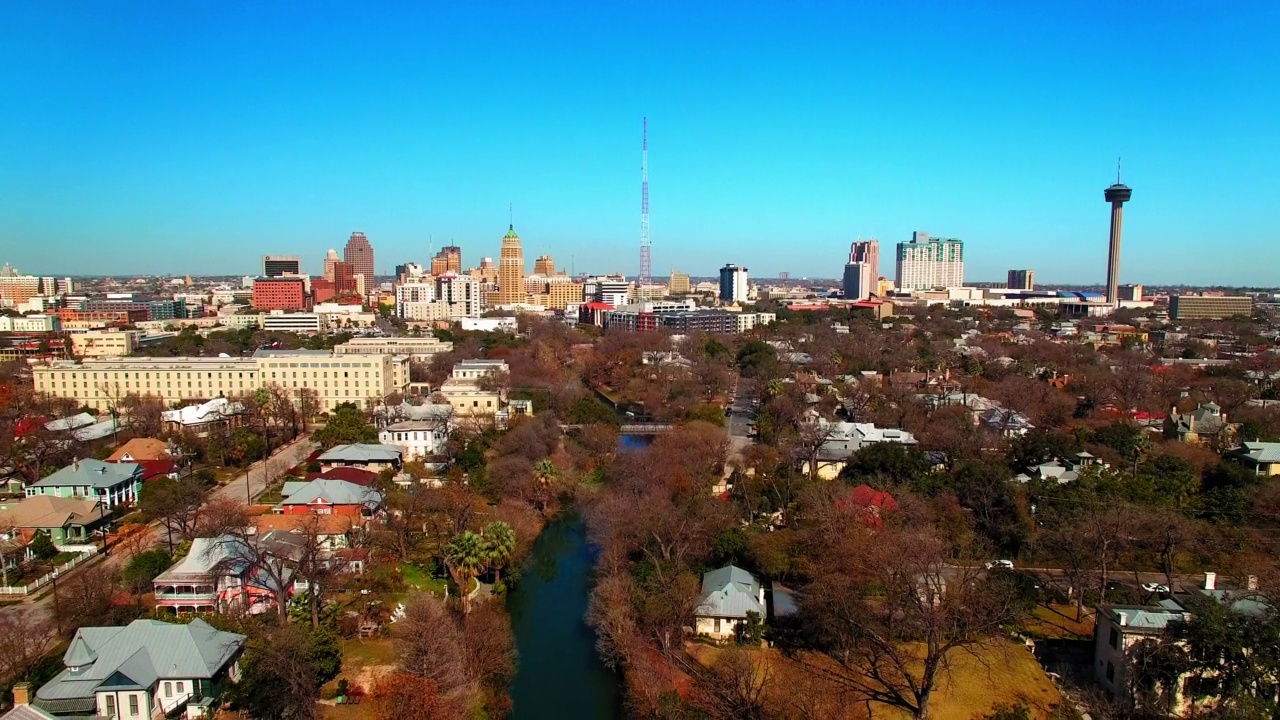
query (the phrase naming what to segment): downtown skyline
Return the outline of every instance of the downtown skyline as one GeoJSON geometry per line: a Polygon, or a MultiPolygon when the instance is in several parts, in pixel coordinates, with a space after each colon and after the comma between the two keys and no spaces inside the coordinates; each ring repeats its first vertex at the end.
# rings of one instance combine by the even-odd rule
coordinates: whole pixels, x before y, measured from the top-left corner
{"type": "Polygon", "coordinates": [[[709,276],[727,261],[751,267],[753,276],[838,277],[851,241],[875,237],[888,249],[919,231],[965,240],[967,280],[999,281],[1009,268],[1035,268],[1040,283],[1104,283],[1108,224],[1102,189],[1113,180],[1117,154],[1136,197],[1127,209],[1120,282],[1275,285],[1274,270],[1256,260],[1274,247],[1280,213],[1269,199],[1280,186],[1280,170],[1258,148],[1280,146],[1272,118],[1280,100],[1266,75],[1278,52],[1262,40],[1280,26],[1280,10],[1259,3],[1242,12],[1166,17],[1154,3],[1132,3],[1112,12],[1021,7],[985,17],[944,5],[850,11],[824,8],[795,13],[758,5],[723,15],[713,10],[495,7],[417,11],[251,8],[4,7],[0,24],[12,33],[0,53],[0,96],[25,111],[0,118],[0,149],[10,161],[0,174],[1,258],[32,274],[251,274],[262,254],[301,254],[304,270],[318,275],[324,251],[362,230],[376,249],[379,276],[406,261],[426,262],[441,245],[462,245],[469,266],[498,253],[510,205],[528,258],[545,253],[583,272],[639,272],[641,117],[649,116],[653,271],[709,276]],[[494,48],[532,46],[518,61],[494,48]],[[352,36],[379,42],[343,49],[352,36]]]}

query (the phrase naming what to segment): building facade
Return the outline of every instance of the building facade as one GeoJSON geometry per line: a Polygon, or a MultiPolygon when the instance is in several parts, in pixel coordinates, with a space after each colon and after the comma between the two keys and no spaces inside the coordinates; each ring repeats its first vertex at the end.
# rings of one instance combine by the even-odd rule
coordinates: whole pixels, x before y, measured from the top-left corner
{"type": "Polygon", "coordinates": [[[82,333],[76,333],[71,336],[72,352],[75,356],[89,358],[120,357],[132,355],[139,348],[139,339],[143,333],[136,331],[93,331],[82,333]]]}
{"type": "Polygon", "coordinates": [[[462,273],[462,251],[460,246],[451,245],[442,247],[440,251],[431,259],[430,274],[436,276],[451,272],[456,273],[462,273]]]}
{"type": "Polygon", "coordinates": [[[1176,321],[1201,319],[1208,320],[1223,319],[1238,315],[1253,316],[1253,298],[1246,296],[1213,296],[1175,295],[1170,300],[1169,313],[1171,319],[1176,321]]]}
{"type": "Polygon", "coordinates": [[[728,303],[746,303],[748,298],[748,269],[732,264],[727,264],[719,270],[719,300],[728,303]]]}
{"type": "Polygon", "coordinates": [[[961,287],[964,282],[963,242],[958,239],[930,238],[928,233],[917,231],[910,242],[898,243],[895,284],[901,290],[923,290],[941,287],[961,287]]]}
{"type": "Polygon", "coordinates": [[[262,260],[262,277],[271,278],[287,275],[301,275],[301,260],[299,255],[263,255],[262,260]]]}
{"type": "Polygon", "coordinates": [[[859,240],[852,243],[848,263],[861,263],[868,266],[871,282],[877,281],[879,274],[880,263],[879,252],[879,241],[875,239],[870,239],[865,241],[859,240]]]}
{"type": "Polygon", "coordinates": [[[521,240],[511,226],[501,242],[498,273],[498,304],[505,305],[525,303],[527,299],[523,283],[525,270],[521,240]]]}
{"type": "Polygon", "coordinates": [[[845,298],[852,300],[865,300],[875,291],[873,270],[869,264],[861,262],[852,262],[845,265],[842,284],[845,298]]]}
{"type": "Polygon", "coordinates": [[[676,295],[689,294],[691,291],[691,284],[689,275],[685,273],[680,273],[672,271],[669,276],[668,291],[669,295],[676,295]]]}
{"type": "Polygon", "coordinates": [[[1028,269],[1017,269],[1008,271],[1007,280],[1007,288],[1011,289],[1026,290],[1034,290],[1034,270],[1028,269]]]}
{"type": "Polygon", "coordinates": [[[311,308],[311,300],[303,278],[274,278],[256,280],[253,284],[253,307],[260,310],[305,311],[311,308]]]}
{"type": "Polygon", "coordinates": [[[222,358],[185,357],[159,358],[138,357],[104,360],[64,361],[33,368],[34,390],[56,397],[74,399],[77,403],[103,410],[119,402],[120,398],[132,393],[157,396],[167,405],[185,404],[241,395],[263,387],[278,387],[288,393],[312,390],[320,410],[330,410],[340,403],[349,402],[363,407],[372,399],[407,391],[409,380],[409,357],[385,355],[332,354],[326,351],[259,351],[250,357],[222,358]]]}
{"type": "Polygon", "coordinates": [[[363,232],[353,232],[345,246],[343,260],[351,264],[353,275],[358,274],[364,277],[366,285],[372,285],[375,277],[374,250],[363,232]]]}

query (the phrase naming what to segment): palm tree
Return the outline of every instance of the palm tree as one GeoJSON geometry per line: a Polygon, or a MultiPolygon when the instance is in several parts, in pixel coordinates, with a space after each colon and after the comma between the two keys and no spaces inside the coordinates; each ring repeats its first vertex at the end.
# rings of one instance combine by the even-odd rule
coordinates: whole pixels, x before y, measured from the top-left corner
{"type": "Polygon", "coordinates": [[[452,576],[459,587],[464,615],[470,612],[470,581],[482,572],[488,565],[485,543],[481,536],[467,530],[454,537],[443,549],[444,560],[452,576]]]}
{"type": "Polygon", "coordinates": [[[534,477],[536,488],[535,493],[542,508],[545,512],[549,488],[559,476],[559,471],[548,457],[536,462],[534,469],[534,477]]]}
{"type": "Polygon", "coordinates": [[[501,521],[496,521],[486,526],[482,533],[487,560],[494,571],[495,584],[500,581],[500,572],[511,560],[515,552],[517,540],[513,529],[508,523],[501,521]]]}

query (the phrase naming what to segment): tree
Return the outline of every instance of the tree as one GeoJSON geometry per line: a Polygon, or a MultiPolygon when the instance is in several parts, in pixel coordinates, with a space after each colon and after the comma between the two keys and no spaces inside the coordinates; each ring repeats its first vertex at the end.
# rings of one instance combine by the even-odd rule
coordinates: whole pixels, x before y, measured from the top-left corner
{"type": "Polygon", "coordinates": [[[437,684],[429,678],[402,672],[398,672],[378,678],[369,696],[375,720],[439,720],[456,716],[442,697],[437,684]]]}
{"type": "Polygon", "coordinates": [[[879,531],[855,527],[853,532],[835,533],[814,549],[828,560],[829,570],[807,588],[800,612],[807,635],[836,665],[832,680],[872,702],[903,710],[915,718],[929,718],[933,693],[939,680],[947,673],[955,653],[977,654],[1001,638],[1002,627],[1019,619],[1020,607],[1007,584],[985,582],[981,566],[972,554],[952,558],[946,543],[924,528],[887,526],[879,531]]]}
{"type": "Polygon", "coordinates": [[[471,609],[469,590],[471,580],[480,574],[487,565],[487,555],[484,541],[481,536],[467,530],[456,535],[443,550],[444,560],[459,589],[464,614],[469,614],[471,609]]]}
{"type": "Polygon", "coordinates": [[[125,586],[136,595],[140,595],[151,589],[153,580],[168,568],[172,562],[172,558],[169,552],[161,548],[157,548],[137,553],[129,562],[121,572],[121,579],[125,586]]]}
{"type": "Polygon", "coordinates": [[[122,398],[119,406],[122,423],[136,437],[157,437],[164,428],[162,414],[166,409],[163,399],[154,395],[140,395],[136,393],[129,393],[122,398]]]}
{"type": "Polygon", "coordinates": [[[37,613],[29,612],[8,612],[0,615],[0,676],[12,680],[28,680],[58,639],[51,624],[37,613]]]}
{"type": "Polygon", "coordinates": [[[343,403],[336,406],[330,414],[325,426],[314,432],[311,438],[326,450],[338,445],[360,443],[374,443],[378,442],[377,431],[368,421],[365,415],[353,403],[343,403]]]}
{"type": "Polygon", "coordinates": [[[414,595],[407,604],[404,617],[393,626],[393,638],[401,671],[411,676],[428,680],[435,684],[438,695],[446,709],[453,714],[444,717],[460,716],[470,707],[478,689],[478,682],[469,663],[463,629],[441,599],[420,593],[414,595]]]}
{"type": "Polygon", "coordinates": [[[487,525],[482,532],[485,554],[489,566],[493,568],[495,576],[495,583],[500,582],[500,572],[513,558],[516,548],[516,538],[514,530],[507,522],[497,521],[487,525]]]}
{"type": "Polygon", "coordinates": [[[188,477],[178,480],[165,477],[152,480],[144,484],[139,501],[140,508],[148,519],[160,521],[166,528],[170,553],[173,547],[173,537],[176,532],[180,540],[193,540],[207,494],[203,483],[195,477],[188,477]]]}
{"type": "Polygon", "coordinates": [[[269,720],[314,720],[317,716],[316,700],[321,686],[337,675],[341,667],[341,641],[331,632],[324,629],[317,631],[295,624],[260,625],[249,636],[241,663],[241,680],[230,686],[230,699],[233,706],[250,712],[253,717],[269,720]]]}
{"type": "Polygon", "coordinates": [[[559,471],[549,458],[543,458],[534,465],[534,497],[540,509],[545,510],[549,499],[550,489],[560,475],[559,471]]]}
{"type": "Polygon", "coordinates": [[[208,553],[218,552],[221,557],[214,564],[211,572],[215,575],[240,575],[247,566],[254,568],[255,572],[244,573],[246,586],[242,600],[247,603],[249,587],[266,591],[273,596],[280,619],[287,618],[290,579],[297,559],[277,554],[270,545],[260,542],[255,525],[248,515],[246,506],[237,501],[219,499],[206,504],[200,530],[202,536],[217,538],[216,542],[209,545],[208,553]]]}
{"type": "Polygon", "coordinates": [[[41,530],[35,532],[28,546],[31,553],[36,560],[48,562],[60,553],[47,532],[41,530]]]}

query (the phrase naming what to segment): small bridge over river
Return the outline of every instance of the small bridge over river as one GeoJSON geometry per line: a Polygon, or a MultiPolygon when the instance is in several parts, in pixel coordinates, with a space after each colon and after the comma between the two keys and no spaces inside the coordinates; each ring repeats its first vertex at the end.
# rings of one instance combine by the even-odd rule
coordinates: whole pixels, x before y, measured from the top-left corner
{"type": "MultiPolygon", "coordinates": [[[[621,435],[650,435],[661,434],[673,431],[676,427],[670,424],[656,423],[629,423],[621,425],[619,429],[621,435]]],[[[585,425],[577,424],[561,424],[561,429],[565,431],[581,429],[585,425]]]]}

